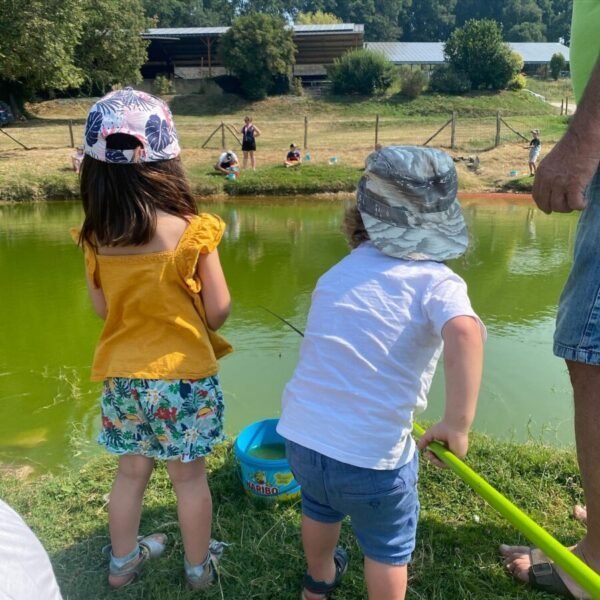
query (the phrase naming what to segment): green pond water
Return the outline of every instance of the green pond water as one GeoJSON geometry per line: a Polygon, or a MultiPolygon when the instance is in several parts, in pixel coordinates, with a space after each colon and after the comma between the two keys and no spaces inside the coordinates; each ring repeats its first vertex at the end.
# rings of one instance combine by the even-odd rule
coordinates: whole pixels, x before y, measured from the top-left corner
{"type": "MultiPolygon", "coordinates": [[[[84,280],[82,255],[70,239],[68,229],[81,223],[82,212],[76,202],[0,206],[0,464],[30,464],[40,472],[75,467],[90,455],[101,451],[93,441],[99,429],[98,384],[88,382],[91,359],[101,323],[90,308],[84,280]]],[[[532,436],[558,445],[573,442],[571,393],[564,364],[551,353],[552,334],[557,301],[568,270],[577,219],[575,215],[547,216],[522,201],[512,204],[489,201],[464,204],[474,247],[467,258],[452,265],[468,283],[473,304],[489,329],[484,378],[475,428],[501,438],[522,440],[532,436]]],[[[281,393],[297,359],[300,337],[260,307],[266,306],[303,329],[312,291],[317,278],[348,251],[340,229],[342,206],[339,202],[322,202],[292,198],[230,202],[206,205],[201,208],[222,215],[229,227],[219,249],[234,301],[232,315],[222,331],[237,350],[222,361],[221,377],[227,405],[226,430],[231,436],[256,420],[279,415],[281,393]]],[[[442,378],[438,372],[430,396],[430,406],[422,419],[435,419],[441,414],[443,402],[442,378]]]]}

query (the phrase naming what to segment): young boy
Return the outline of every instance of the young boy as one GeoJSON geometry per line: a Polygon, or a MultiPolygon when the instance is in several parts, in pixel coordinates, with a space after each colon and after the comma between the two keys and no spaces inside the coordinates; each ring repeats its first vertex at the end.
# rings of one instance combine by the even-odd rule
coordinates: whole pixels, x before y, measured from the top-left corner
{"type": "Polygon", "coordinates": [[[423,411],[437,362],[444,345],[446,404],[444,418],[425,433],[418,446],[423,449],[432,440],[441,441],[461,459],[466,454],[481,378],[485,328],[471,307],[465,282],[442,262],[462,255],[468,246],[468,234],[456,196],[457,176],[452,159],[443,152],[423,147],[385,147],[370,154],[357,190],[357,204],[347,209],[344,227],[352,252],[321,277],[314,291],[298,365],[283,394],[283,409],[277,432],[285,437],[290,466],[302,489],[302,538],[308,568],[303,580],[303,600],[322,600],[338,585],[348,566],[347,552],[337,546],[342,518],[348,516],[364,557],[364,570],[370,600],[404,600],[407,584],[407,566],[414,548],[419,506],[417,491],[418,454],[411,433],[414,413],[423,411]]]}
{"type": "Polygon", "coordinates": [[[531,129],[532,137],[528,147],[529,151],[528,164],[530,172],[530,176],[534,176],[536,171],[538,161],[540,156],[541,150],[540,129],[531,129]]]}

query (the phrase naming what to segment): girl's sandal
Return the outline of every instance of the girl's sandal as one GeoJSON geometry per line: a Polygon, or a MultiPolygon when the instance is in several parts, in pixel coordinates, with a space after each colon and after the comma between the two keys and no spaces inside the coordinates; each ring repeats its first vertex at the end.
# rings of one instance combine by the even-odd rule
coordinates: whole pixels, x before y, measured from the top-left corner
{"type": "Polygon", "coordinates": [[[336,547],[334,554],[335,572],[335,576],[333,582],[316,581],[306,572],[303,579],[303,589],[301,595],[301,600],[307,600],[305,594],[305,590],[317,595],[322,595],[323,600],[326,600],[333,591],[337,588],[347,571],[349,559],[346,551],[340,547],[336,547]]]}
{"type": "Polygon", "coordinates": [[[208,555],[205,560],[201,565],[195,566],[190,565],[184,556],[184,565],[187,584],[191,589],[204,591],[216,582],[218,578],[218,565],[225,548],[228,544],[210,538],[208,555]]]}
{"type": "Polygon", "coordinates": [[[166,535],[162,533],[156,533],[143,537],[138,537],[138,542],[139,552],[138,556],[120,567],[115,564],[111,545],[105,546],[101,552],[110,556],[109,572],[109,584],[114,588],[121,588],[134,582],[139,576],[145,562],[150,559],[157,558],[163,553],[166,548],[168,539],[166,535]],[[115,577],[122,578],[122,581],[113,583],[110,579],[110,577],[115,577]]]}

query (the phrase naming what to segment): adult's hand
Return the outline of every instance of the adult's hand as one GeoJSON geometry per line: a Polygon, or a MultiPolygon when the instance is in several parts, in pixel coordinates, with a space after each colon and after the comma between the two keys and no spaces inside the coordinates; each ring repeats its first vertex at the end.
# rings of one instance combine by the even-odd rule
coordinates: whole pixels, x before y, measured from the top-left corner
{"type": "Polygon", "coordinates": [[[541,162],[536,172],[533,188],[533,198],[540,209],[547,214],[553,212],[567,212],[584,209],[586,204],[584,196],[585,190],[595,174],[600,162],[600,147],[591,147],[590,141],[586,141],[583,135],[570,130],[541,162]]]}

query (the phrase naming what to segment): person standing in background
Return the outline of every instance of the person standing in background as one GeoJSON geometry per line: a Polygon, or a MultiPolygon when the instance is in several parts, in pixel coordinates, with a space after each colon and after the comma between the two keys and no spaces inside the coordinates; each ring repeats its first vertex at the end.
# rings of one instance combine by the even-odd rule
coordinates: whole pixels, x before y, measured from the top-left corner
{"type": "Polygon", "coordinates": [[[246,169],[248,164],[248,158],[250,158],[250,165],[254,171],[256,166],[255,161],[256,139],[262,132],[254,125],[250,116],[246,116],[244,119],[244,125],[241,130],[243,138],[242,140],[243,162],[243,168],[246,169]]]}

